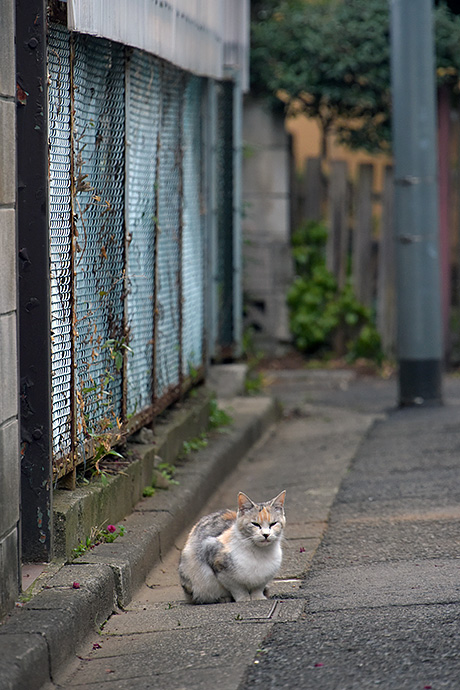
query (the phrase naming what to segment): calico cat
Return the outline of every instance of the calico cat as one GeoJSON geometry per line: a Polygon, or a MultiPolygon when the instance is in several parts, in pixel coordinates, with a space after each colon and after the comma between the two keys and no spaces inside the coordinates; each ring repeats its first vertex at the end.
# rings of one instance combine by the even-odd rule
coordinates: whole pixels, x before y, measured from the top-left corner
{"type": "Polygon", "coordinates": [[[261,600],[266,598],[264,591],[268,582],[275,576],[281,564],[282,556],[281,542],[285,524],[284,503],[286,491],[282,491],[278,496],[268,502],[256,503],[241,491],[238,495],[238,511],[224,510],[201,518],[191,531],[181,555],[179,567],[180,582],[188,599],[194,603],[213,603],[227,601],[261,600]]]}

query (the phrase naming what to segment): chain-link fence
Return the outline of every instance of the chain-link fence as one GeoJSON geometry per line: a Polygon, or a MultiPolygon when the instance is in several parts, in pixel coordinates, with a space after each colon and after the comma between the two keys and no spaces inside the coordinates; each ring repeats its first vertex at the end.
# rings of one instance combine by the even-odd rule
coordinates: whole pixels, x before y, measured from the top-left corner
{"type": "MultiPolygon", "coordinates": [[[[90,36],[69,33],[64,27],[52,25],[49,32],[48,55],[49,77],[49,127],[52,360],[52,429],[55,479],[64,476],[91,457],[98,457],[130,431],[149,421],[203,375],[205,360],[206,231],[207,213],[204,186],[205,137],[203,130],[204,79],[194,76],[144,52],[90,36]]],[[[222,218],[226,217],[231,198],[225,160],[231,160],[231,140],[223,136],[219,149],[219,189],[222,193],[222,218]]],[[[220,108],[222,133],[225,127],[224,100],[220,108]]],[[[219,259],[224,276],[225,256],[219,259]]]]}

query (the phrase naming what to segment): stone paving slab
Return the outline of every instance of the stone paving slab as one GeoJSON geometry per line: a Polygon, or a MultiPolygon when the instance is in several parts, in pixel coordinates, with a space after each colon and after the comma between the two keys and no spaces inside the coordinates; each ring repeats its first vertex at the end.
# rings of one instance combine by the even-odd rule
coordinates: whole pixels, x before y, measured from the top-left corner
{"type": "Polygon", "coordinates": [[[89,688],[99,688],[111,690],[203,690],[207,688],[213,688],[216,682],[216,675],[218,675],[218,684],[219,690],[233,690],[235,686],[235,672],[232,667],[228,668],[222,665],[217,670],[215,666],[201,666],[197,677],[191,679],[189,670],[176,670],[172,668],[167,669],[163,667],[159,669],[142,669],[143,675],[134,676],[132,672],[128,679],[115,679],[111,669],[107,669],[105,678],[98,678],[97,682],[93,684],[84,683],[72,686],[77,690],[85,690],[89,688]]]}
{"type": "Polygon", "coordinates": [[[90,687],[106,681],[109,674],[110,681],[130,680],[132,688],[136,688],[138,679],[144,677],[150,677],[154,674],[163,674],[164,687],[173,688],[182,687],[183,679],[188,676],[190,680],[201,681],[201,670],[214,668],[214,678],[218,678],[223,665],[232,668],[234,681],[240,668],[242,673],[245,667],[256,653],[261,640],[268,631],[271,623],[266,621],[239,623],[235,620],[230,627],[220,623],[206,624],[198,624],[182,630],[176,623],[176,629],[120,636],[104,635],[95,639],[94,644],[99,644],[100,648],[90,649],[81,660],[76,672],[72,670],[72,678],[60,685],[62,687],[78,685],[90,687]],[[172,685],[174,678],[172,671],[180,676],[180,685],[172,685]]]}
{"type": "Polygon", "coordinates": [[[177,602],[165,604],[159,603],[146,607],[140,608],[134,604],[122,615],[115,616],[110,626],[106,628],[108,637],[151,632],[159,632],[167,630],[187,629],[216,624],[221,625],[232,624],[236,621],[238,625],[250,622],[262,623],[272,621],[289,621],[296,620],[302,611],[304,606],[303,602],[291,601],[276,601],[268,600],[264,601],[251,602],[248,606],[233,602],[226,605],[213,604],[204,606],[191,606],[177,602]]]}

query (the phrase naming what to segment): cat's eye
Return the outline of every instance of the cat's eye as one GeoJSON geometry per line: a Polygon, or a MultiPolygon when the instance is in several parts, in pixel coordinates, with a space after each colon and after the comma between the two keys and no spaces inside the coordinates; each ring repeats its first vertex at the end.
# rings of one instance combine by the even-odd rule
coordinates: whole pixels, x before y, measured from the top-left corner
{"type": "Polygon", "coordinates": [[[276,521],[269,524],[270,528],[272,528],[279,523],[276,521]]]}
{"type": "Polygon", "coordinates": [[[256,522],[252,522],[251,524],[255,527],[256,527],[260,528],[261,526],[260,524],[256,522]]]}

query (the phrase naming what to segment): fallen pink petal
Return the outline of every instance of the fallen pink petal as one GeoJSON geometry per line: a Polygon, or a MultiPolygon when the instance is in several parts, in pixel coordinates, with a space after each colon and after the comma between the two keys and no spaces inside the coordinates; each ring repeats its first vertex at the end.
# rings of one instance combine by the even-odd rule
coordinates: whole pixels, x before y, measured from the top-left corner
{"type": "Polygon", "coordinates": [[[93,650],[100,649],[102,648],[100,644],[98,643],[93,643],[93,650]]]}
{"type": "Polygon", "coordinates": [[[324,664],[322,663],[315,663],[314,666],[317,667],[323,667],[324,664]]]}
{"type": "Polygon", "coordinates": [[[113,525],[108,525],[107,527],[107,531],[111,533],[114,533],[116,531],[116,527],[113,525]]]}
{"type": "Polygon", "coordinates": [[[75,581],[72,586],[75,589],[79,589],[80,587],[80,583],[75,581]]]}
{"type": "Polygon", "coordinates": [[[304,553],[306,551],[305,547],[300,547],[299,551],[300,553],[304,553]]]}

